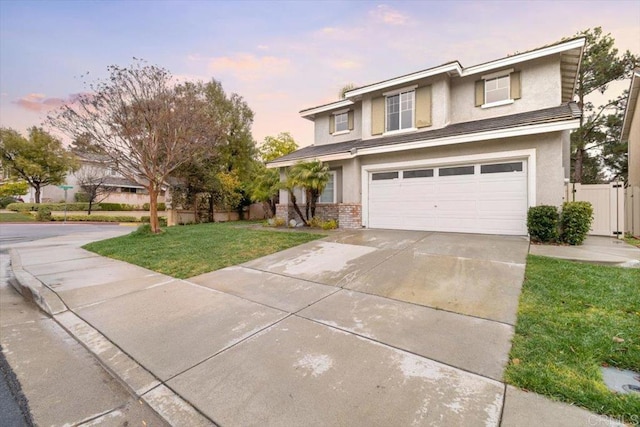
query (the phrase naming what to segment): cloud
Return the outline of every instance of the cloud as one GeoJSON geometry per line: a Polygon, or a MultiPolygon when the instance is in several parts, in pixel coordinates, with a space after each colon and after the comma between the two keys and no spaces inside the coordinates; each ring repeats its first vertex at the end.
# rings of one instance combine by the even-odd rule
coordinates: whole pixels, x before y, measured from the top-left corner
{"type": "Polygon", "coordinates": [[[21,108],[33,112],[46,112],[53,109],[58,108],[63,105],[72,104],[78,100],[82,96],[87,95],[82,93],[70,94],[66,99],[53,97],[47,98],[45,94],[37,93],[30,93],[12,102],[21,108]]]}
{"type": "Polygon", "coordinates": [[[387,5],[382,4],[377,6],[376,8],[369,12],[369,15],[376,21],[382,22],[389,25],[404,25],[408,23],[409,17],[394,9],[387,5]]]}
{"type": "Polygon", "coordinates": [[[254,81],[273,76],[286,74],[289,70],[291,64],[289,59],[272,56],[258,56],[246,53],[239,53],[232,56],[226,56],[211,58],[208,65],[210,70],[217,73],[231,74],[240,80],[247,81],[254,81]]]}

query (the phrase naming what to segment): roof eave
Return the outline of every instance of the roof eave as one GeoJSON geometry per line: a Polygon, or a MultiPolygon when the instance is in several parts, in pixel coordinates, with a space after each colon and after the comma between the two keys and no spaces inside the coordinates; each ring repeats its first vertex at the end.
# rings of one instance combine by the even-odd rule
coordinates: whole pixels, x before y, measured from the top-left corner
{"type": "Polygon", "coordinates": [[[464,69],[462,73],[463,77],[491,71],[519,63],[528,61],[546,56],[564,52],[578,48],[582,49],[585,44],[586,39],[583,36],[566,42],[511,56],[479,65],[469,67],[464,69]]]}
{"type": "Polygon", "coordinates": [[[526,124],[510,127],[463,134],[446,136],[438,138],[419,140],[408,142],[367,147],[361,147],[353,148],[347,152],[342,152],[325,155],[311,155],[303,157],[268,163],[266,168],[275,168],[291,166],[301,161],[314,160],[327,161],[344,160],[364,155],[377,154],[440,146],[507,138],[576,129],[580,126],[580,118],[572,118],[532,124],[526,124]]]}
{"type": "Polygon", "coordinates": [[[354,104],[354,101],[349,99],[344,99],[339,101],[324,105],[303,110],[299,112],[302,117],[313,121],[315,119],[315,115],[321,113],[330,111],[342,108],[348,107],[354,104]]]}
{"type": "Polygon", "coordinates": [[[631,122],[634,115],[638,97],[640,93],[640,68],[635,69],[631,80],[628,97],[627,104],[625,110],[621,135],[621,141],[626,141],[628,140],[631,127],[631,122]]]}

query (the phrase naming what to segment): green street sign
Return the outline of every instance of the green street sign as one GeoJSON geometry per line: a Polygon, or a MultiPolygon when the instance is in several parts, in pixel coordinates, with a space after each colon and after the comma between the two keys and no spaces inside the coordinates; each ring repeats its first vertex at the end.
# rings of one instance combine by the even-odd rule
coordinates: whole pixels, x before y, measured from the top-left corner
{"type": "Polygon", "coordinates": [[[74,187],[70,185],[59,185],[58,188],[65,190],[71,189],[74,187]]]}

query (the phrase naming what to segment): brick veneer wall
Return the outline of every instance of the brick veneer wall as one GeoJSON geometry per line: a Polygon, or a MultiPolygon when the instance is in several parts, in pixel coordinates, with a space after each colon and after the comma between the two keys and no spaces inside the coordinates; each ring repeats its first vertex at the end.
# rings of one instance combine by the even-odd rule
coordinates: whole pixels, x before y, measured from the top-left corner
{"type": "MultiPolygon", "coordinates": [[[[325,221],[333,219],[339,221],[339,227],[347,229],[352,228],[361,228],[361,204],[340,204],[320,204],[316,205],[316,216],[325,221]]],[[[278,204],[276,207],[276,217],[284,218],[287,223],[290,219],[294,219],[299,222],[300,220],[298,216],[295,212],[292,205],[278,204]]],[[[304,205],[299,206],[304,215],[304,205]]]]}
{"type": "Polygon", "coordinates": [[[340,228],[351,229],[358,228],[362,228],[361,213],[361,204],[350,204],[344,203],[339,205],[339,215],[338,219],[340,228]]]}

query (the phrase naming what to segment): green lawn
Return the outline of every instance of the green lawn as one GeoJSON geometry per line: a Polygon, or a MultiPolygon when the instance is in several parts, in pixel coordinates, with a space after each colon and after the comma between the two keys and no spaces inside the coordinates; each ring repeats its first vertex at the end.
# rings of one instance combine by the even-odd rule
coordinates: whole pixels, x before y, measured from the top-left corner
{"type": "Polygon", "coordinates": [[[640,270],[576,263],[543,257],[529,256],[526,271],[526,278],[521,296],[515,335],[505,378],[508,383],[547,396],[584,407],[592,411],[625,420],[636,420],[640,410],[640,395],[616,394],[609,391],[601,380],[600,366],[606,365],[640,371],[640,270]]]}
{"type": "Polygon", "coordinates": [[[629,244],[640,248],[640,239],[634,237],[628,236],[623,240],[629,244]]]}
{"type": "Polygon", "coordinates": [[[244,226],[240,223],[209,223],[165,228],[163,234],[155,235],[134,233],[124,236],[87,244],[84,248],[102,255],[121,260],[178,278],[186,278],[241,263],[323,237],[324,235],[315,233],[274,231],[267,229],[258,229],[244,226]]]}
{"type": "Polygon", "coordinates": [[[0,212],[0,222],[31,222],[35,221],[35,217],[27,213],[7,212],[0,212]]]}

